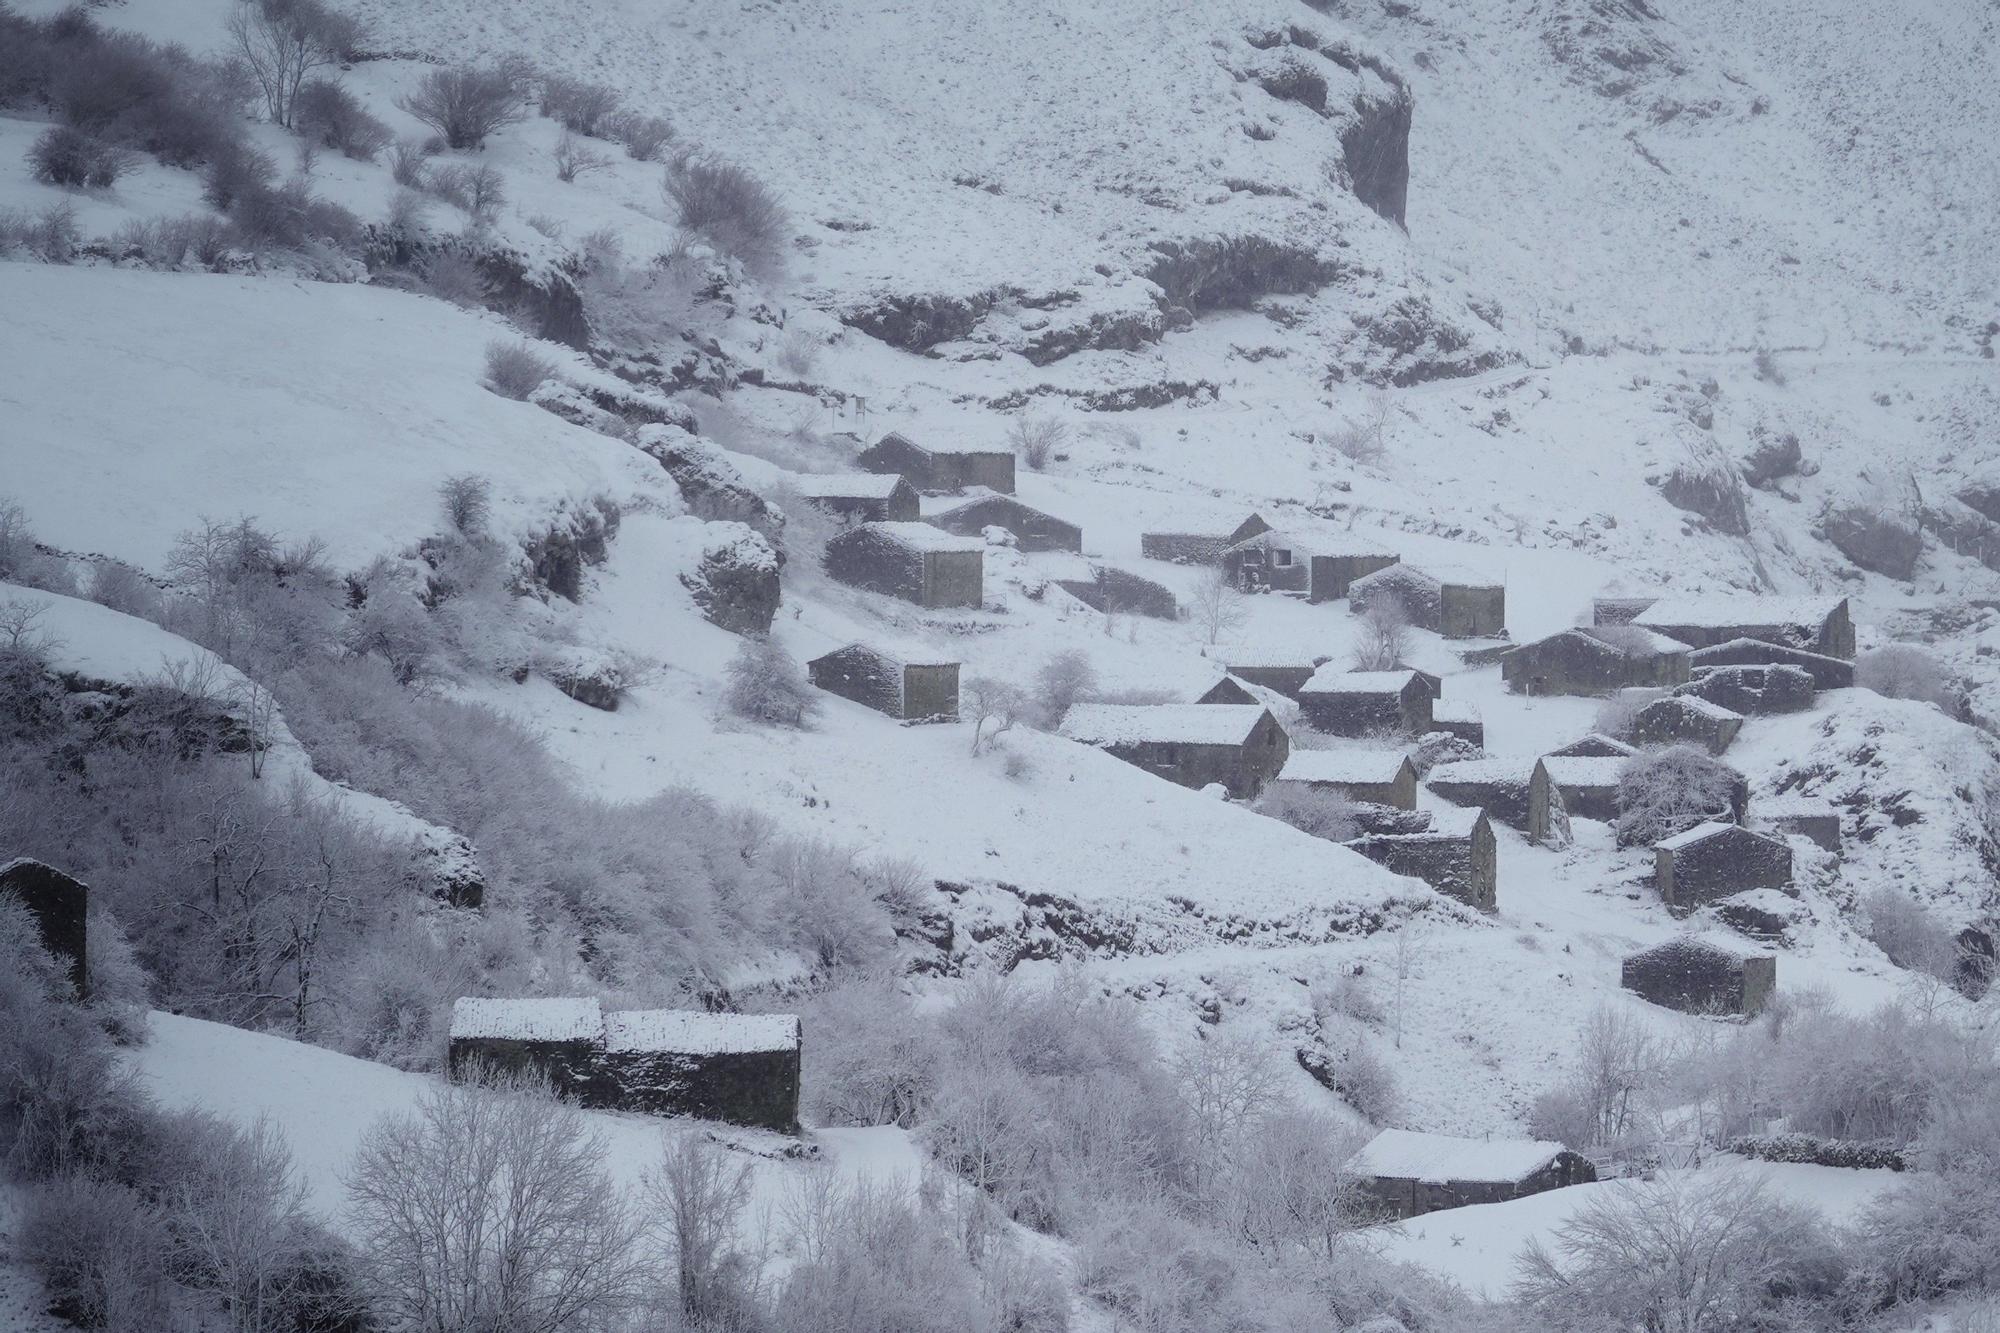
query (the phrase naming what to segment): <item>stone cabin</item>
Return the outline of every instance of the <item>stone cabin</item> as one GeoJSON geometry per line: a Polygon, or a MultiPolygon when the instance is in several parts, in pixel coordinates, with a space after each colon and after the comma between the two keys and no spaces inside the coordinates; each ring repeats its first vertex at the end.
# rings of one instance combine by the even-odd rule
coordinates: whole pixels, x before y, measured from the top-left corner
{"type": "Polygon", "coordinates": [[[1633,739],[1643,747],[1687,742],[1700,745],[1714,755],[1725,753],[1744,723],[1744,715],[1697,697],[1675,695],[1653,701],[1638,712],[1633,720],[1633,739]]]}
{"type": "Polygon", "coordinates": [[[808,675],[814,686],[901,720],[954,720],[958,717],[960,663],[933,658],[908,658],[855,642],[807,662],[808,675]]]}
{"type": "Polygon", "coordinates": [[[944,532],[925,523],[868,523],[839,534],[827,542],[824,563],[829,575],[842,582],[909,601],[927,608],[980,607],[983,603],[983,543],[944,532]]]}
{"type": "Polygon", "coordinates": [[[1363,801],[1403,810],[1416,809],[1417,771],[1407,755],[1388,750],[1305,750],[1292,752],[1276,780],[1320,791],[1333,791],[1354,801],[1363,801]]]}
{"type": "Polygon", "coordinates": [[[1458,806],[1483,808],[1493,819],[1525,832],[1529,824],[1532,770],[1518,761],[1502,759],[1480,759],[1439,765],[1430,771],[1424,783],[1435,795],[1458,806]]]}
{"type": "Polygon", "coordinates": [[[1141,533],[1142,556],[1173,563],[1196,565],[1222,565],[1228,549],[1270,528],[1270,524],[1259,515],[1253,513],[1234,528],[1223,532],[1155,532],[1141,533]]]}
{"type": "Polygon", "coordinates": [[[1622,757],[1544,756],[1534,765],[1529,782],[1528,837],[1537,843],[1550,844],[1564,816],[1611,822],[1618,818],[1618,784],[1627,759],[1622,757]]]}
{"type": "Polygon", "coordinates": [[[1179,605],[1172,591],[1163,585],[1134,573],[1111,566],[1093,565],[1088,579],[1057,579],[1057,586],[1077,600],[1106,615],[1128,614],[1168,620],[1179,619],[1179,605]]]}
{"type": "Polygon", "coordinates": [[[797,488],[804,500],[848,525],[866,522],[916,522],[921,518],[918,492],[901,475],[864,473],[805,475],[798,479],[797,488]]]}
{"type": "Polygon", "coordinates": [[[556,1092],[586,1107],[718,1120],[785,1133],[797,1133],[801,1042],[799,1019],[790,1015],[740,1015],[676,1010],[604,1011],[593,998],[497,999],[463,997],[454,1004],[447,1066],[453,1079],[472,1078],[483,1068],[545,1076],[556,1092]]]}
{"type": "Polygon", "coordinates": [[[1736,594],[1698,594],[1661,598],[1632,622],[1665,634],[1696,648],[1718,645],[1745,638],[1851,661],[1856,651],[1855,633],[1847,598],[1835,596],[1768,597],[1736,594]]]}
{"type": "Polygon", "coordinates": [[[1234,649],[1223,659],[1227,673],[1246,682],[1270,689],[1295,700],[1313,677],[1330,658],[1325,655],[1263,655],[1234,649]]]}
{"type": "Polygon", "coordinates": [[[1341,670],[1331,661],[1318,669],[1298,694],[1303,719],[1313,728],[1332,735],[1358,737],[1379,732],[1420,735],[1432,730],[1433,696],[1428,683],[1415,671],[1354,672],[1341,670]]]}
{"type": "Polygon", "coordinates": [[[1739,638],[1711,646],[1696,648],[1689,654],[1693,669],[1745,665],[1794,666],[1809,672],[1816,690],[1847,688],[1854,685],[1854,662],[1846,659],[1747,638],[1739,638]]]}
{"type": "Polygon", "coordinates": [[[950,493],[978,485],[1003,494],[1013,494],[1016,488],[1015,454],[1007,451],[925,447],[917,444],[898,432],[890,432],[858,455],[857,462],[862,469],[872,473],[901,475],[919,493],[950,493]]]}
{"type": "Polygon", "coordinates": [[[1290,754],[1289,738],[1270,710],[1258,705],[1163,704],[1155,705],[1078,704],[1071,708],[1060,726],[1061,736],[1093,746],[1161,778],[1195,790],[1219,783],[1237,800],[1253,800],[1281,770],[1290,754]]]}
{"type": "Polygon", "coordinates": [[[1380,599],[1392,598],[1401,604],[1409,623],[1454,639],[1504,637],[1506,612],[1504,582],[1445,566],[1418,567],[1400,563],[1356,579],[1349,590],[1350,609],[1359,615],[1380,599]]]}
{"type": "Polygon", "coordinates": [[[1662,1007],[1695,1014],[1755,1015],[1762,1010],[1775,990],[1776,959],[1773,955],[1753,954],[1700,936],[1686,936],[1665,942],[1625,957],[1621,969],[1621,986],[1662,1007]]]}
{"type": "Polygon", "coordinates": [[[1212,685],[1198,693],[1191,702],[1202,705],[1229,705],[1260,704],[1259,697],[1246,682],[1232,675],[1224,675],[1212,685]]]}
{"type": "Polygon", "coordinates": [[[1609,627],[1629,624],[1660,598],[1656,595],[1605,595],[1593,599],[1591,624],[1595,627],[1609,627]]]}
{"type": "Polygon", "coordinates": [[[1484,912],[1497,911],[1497,844],[1486,811],[1477,807],[1417,812],[1428,825],[1421,830],[1364,834],[1344,844],[1393,873],[1419,878],[1435,890],[1484,912]]]}
{"type": "Polygon", "coordinates": [[[1840,814],[1836,808],[1825,802],[1794,796],[1780,796],[1757,801],[1756,813],[1760,821],[1776,834],[1801,836],[1839,857],[1843,852],[1840,814]]]}
{"type": "Polygon", "coordinates": [[[1235,585],[1244,592],[1270,591],[1302,594],[1309,603],[1321,603],[1346,597],[1354,580],[1397,563],[1398,556],[1374,545],[1335,533],[1306,537],[1273,529],[1256,533],[1227,547],[1222,562],[1235,585]]]}
{"type": "Polygon", "coordinates": [[[1447,733],[1482,749],[1485,743],[1485,730],[1482,716],[1477,705],[1466,701],[1436,699],[1432,708],[1432,730],[1447,733]]]}
{"type": "Polygon", "coordinates": [[[1638,753],[1638,747],[1594,731],[1558,749],[1550,751],[1543,757],[1573,757],[1628,758],[1638,753]]]}
{"type": "Polygon", "coordinates": [[[1704,904],[1757,888],[1788,890],[1792,883],[1792,853],[1788,842],[1735,825],[1710,821],[1655,844],[1655,880],[1661,899],[1675,914],[1684,915],[1704,904]]]}
{"type": "Polygon", "coordinates": [[[1389,1219],[1405,1219],[1447,1209],[1510,1200],[1558,1188],[1596,1181],[1596,1170],[1587,1159],[1556,1142],[1519,1139],[1470,1139],[1396,1129],[1382,1130],[1350,1159],[1347,1165],[1372,1209],[1389,1219]]]}
{"type": "Polygon", "coordinates": [[[1688,647],[1664,636],[1627,626],[1572,628],[1510,650],[1501,658],[1503,679],[1511,692],[1532,695],[1604,696],[1631,687],[1671,688],[1689,680],[1690,660],[1688,647]]]}
{"type": "Polygon", "coordinates": [[[1691,682],[1676,688],[1676,694],[1699,698],[1745,716],[1785,714],[1810,709],[1815,699],[1815,688],[1811,674],[1802,667],[1786,665],[1693,666],[1691,682]]]}
{"type": "Polygon", "coordinates": [[[88,889],[82,882],[40,861],[28,858],[17,858],[0,867],[0,896],[12,895],[18,898],[36,923],[42,947],[64,969],[78,1000],[88,997],[87,943],[88,889]]]}
{"type": "Polygon", "coordinates": [[[1030,506],[1009,495],[991,494],[964,499],[930,513],[924,520],[946,531],[969,537],[981,537],[987,527],[998,527],[1012,534],[1019,550],[1026,552],[1065,551],[1081,552],[1082,532],[1079,527],[1030,506]]]}

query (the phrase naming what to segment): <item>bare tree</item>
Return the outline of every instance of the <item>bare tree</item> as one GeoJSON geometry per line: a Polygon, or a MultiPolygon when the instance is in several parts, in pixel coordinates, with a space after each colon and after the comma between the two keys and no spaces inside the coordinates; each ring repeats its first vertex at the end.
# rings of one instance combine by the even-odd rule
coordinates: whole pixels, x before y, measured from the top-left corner
{"type": "Polygon", "coordinates": [[[297,1172],[281,1130],[261,1116],[247,1131],[192,1113],[174,1121],[174,1130],[193,1139],[179,1161],[184,1168],[159,1184],[161,1202],[169,1218],[175,1266],[197,1287],[220,1296],[236,1333],[275,1333],[300,1326],[304,1256],[310,1237],[304,1181],[297,1172]]]}
{"type": "Polygon", "coordinates": [[[567,183],[574,182],[579,176],[602,170],[610,165],[610,159],[587,146],[578,136],[566,130],[556,148],[555,158],[558,180],[567,183]]]}
{"type": "Polygon", "coordinates": [[[1408,987],[1424,955],[1425,940],[1421,936],[1415,922],[1406,920],[1394,936],[1392,958],[1395,974],[1394,1003],[1394,1044],[1399,1050],[1402,1045],[1405,1027],[1408,987]]]}
{"type": "Polygon", "coordinates": [[[236,691],[235,701],[241,713],[252,780],[261,779],[268,754],[275,740],[278,716],[277,704],[271,692],[255,682],[246,679],[236,691]]]}
{"type": "Polygon", "coordinates": [[[1216,566],[1204,571],[1197,581],[1189,606],[1190,617],[1204,636],[1204,642],[1212,645],[1239,630],[1248,622],[1248,611],[1243,594],[1235,585],[1224,568],[1216,566]]]}
{"type": "Polygon", "coordinates": [[[1389,595],[1372,599],[1359,619],[1351,660],[1356,671],[1379,671],[1392,669],[1405,660],[1409,652],[1411,636],[1408,617],[1401,600],[1389,595]]]}
{"type": "Polygon", "coordinates": [[[1058,726],[1071,707],[1092,697],[1097,691],[1097,677],[1088,655],[1079,650],[1070,649],[1055,653],[1045,660],[1035,676],[1035,695],[1041,724],[1049,729],[1058,726]]]}
{"type": "Polygon", "coordinates": [[[749,1197],[750,1171],[747,1161],[731,1165],[723,1151],[694,1133],[668,1134],[661,1158],[646,1186],[649,1200],[664,1218],[674,1258],[681,1312],[693,1327],[705,1327],[727,1308],[739,1282],[748,1280],[740,1256],[731,1248],[736,1225],[749,1197]]]}
{"type": "Polygon", "coordinates": [[[262,94],[272,121],[288,129],[292,126],[301,87],[315,70],[334,67],[359,38],[359,27],[351,20],[330,10],[313,0],[241,0],[227,22],[231,40],[262,94]]]}
{"type": "Polygon", "coordinates": [[[1070,435],[1069,425],[1056,417],[1023,415],[1016,418],[1008,433],[1008,438],[1016,453],[1027,467],[1034,471],[1040,471],[1045,468],[1053,453],[1066,443],[1070,435]]]}
{"type": "Polygon", "coordinates": [[[974,677],[966,683],[961,712],[974,722],[970,753],[976,757],[996,738],[1013,727],[1028,711],[1026,698],[1015,685],[989,677],[974,677]]]}
{"type": "Polygon", "coordinates": [[[1277,1103],[1279,1083],[1271,1051],[1264,1044],[1245,1036],[1217,1032],[1177,1059],[1175,1070],[1196,1143],[1197,1194],[1211,1191],[1230,1176],[1249,1128],[1277,1103]]]}
{"type": "Polygon", "coordinates": [[[474,473],[466,473],[448,477],[440,484],[439,495],[446,518],[456,532],[470,539],[482,535],[491,511],[491,484],[486,478],[474,473]]]}
{"type": "Polygon", "coordinates": [[[445,137],[448,147],[455,149],[481,149],[490,133],[526,117],[529,71],[522,65],[505,63],[492,67],[457,66],[430,72],[420,81],[415,91],[399,102],[401,108],[445,137]]]}

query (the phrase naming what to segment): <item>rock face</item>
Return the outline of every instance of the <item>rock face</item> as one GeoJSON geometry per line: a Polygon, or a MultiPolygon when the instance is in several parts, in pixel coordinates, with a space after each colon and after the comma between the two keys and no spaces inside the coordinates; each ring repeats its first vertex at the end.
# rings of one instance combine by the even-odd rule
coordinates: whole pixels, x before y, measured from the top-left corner
{"type": "Polygon", "coordinates": [[[438,900],[454,907],[477,909],[482,903],[486,883],[473,844],[461,834],[442,828],[432,828],[418,838],[412,856],[411,871],[414,882],[438,900]]]}
{"type": "Polygon", "coordinates": [[[747,524],[775,545],[782,542],[785,517],[752,489],[721,450],[676,425],[657,424],[641,427],[635,437],[639,448],[653,458],[674,478],[691,513],[706,520],[747,524]]]}
{"type": "Polygon", "coordinates": [[[737,634],[763,634],[769,631],[781,598],[779,555],[761,535],[741,522],[711,523],[709,540],[695,573],[680,575],[705,617],[713,624],[737,634]]]}
{"type": "Polygon", "coordinates": [[[900,349],[922,353],[941,343],[967,337],[990,310],[1014,293],[999,290],[967,295],[923,294],[885,296],[874,304],[841,313],[841,322],[900,349]]]}
{"type": "Polygon", "coordinates": [[[545,532],[526,543],[523,559],[532,582],[567,600],[576,601],[581,597],[583,569],[603,563],[608,554],[608,542],[615,535],[621,516],[617,505],[600,496],[587,507],[564,510],[545,532]]]}
{"type": "Polygon", "coordinates": [[[1348,270],[1337,261],[1323,257],[1311,248],[1256,235],[1159,241],[1150,247],[1155,257],[1144,275],[1161,288],[1168,305],[1197,313],[1219,309],[1246,309],[1266,295],[1309,292],[1342,278],[1348,270]]]}
{"type": "Polygon", "coordinates": [[[1387,97],[1360,96],[1355,99],[1356,120],[1341,133],[1343,161],[1353,195],[1377,214],[1405,228],[1409,170],[1409,138],[1415,104],[1407,88],[1400,88],[1387,97]]]}

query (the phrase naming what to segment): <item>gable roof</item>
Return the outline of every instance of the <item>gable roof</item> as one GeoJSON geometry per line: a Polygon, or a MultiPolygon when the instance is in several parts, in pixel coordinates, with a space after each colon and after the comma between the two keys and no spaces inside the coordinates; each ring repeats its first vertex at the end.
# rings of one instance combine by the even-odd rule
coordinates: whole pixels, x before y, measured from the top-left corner
{"type": "Polygon", "coordinates": [[[1713,821],[1707,821],[1676,835],[1662,839],[1652,845],[1657,849],[1662,848],[1672,851],[1678,851],[1726,836],[1736,836],[1754,838],[1761,842],[1782,844],[1782,840],[1744,828],[1738,825],[1713,821]]]}
{"type": "Polygon", "coordinates": [[[1615,787],[1627,761],[1626,757],[1576,756],[1543,756],[1538,764],[1548,773],[1550,780],[1559,787],[1615,787]]]}
{"type": "Polygon", "coordinates": [[[912,551],[922,553],[945,552],[984,552],[984,543],[977,539],[953,534],[924,522],[910,521],[882,521],[862,524],[832,538],[832,542],[850,541],[864,534],[872,534],[912,551]]]}
{"type": "Polygon", "coordinates": [[[1630,757],[1638,753],[1638,747],[1600,732],[1591,732],[1555,750],[1549,752],[1543,757],[1630,757]]]}
{"type": "Polygon", "coordinates": [[[1214,745],[1241,745],[1270,713],[1263,706],[1254,704],[1190,704],[1122,705],[1085,703],[1072,706],[1064,718],[1058,733],[1071,740],[1098,746],[1155,743],[1214,745]]]}
{"type": "Polygon", "coordinates": [[[1360,694],[1400,694],[1411,682],[1421,680],[1419,673],[1409,669],[1365,672],[1347,670],[1330,661],[1318,668],[1302,688],[1300,692],[1360,694]]]}
{"type": "Polygon", "coordinates": [[[563,1041],[596,1040],[604,1032],[604,1020],[597,998],[564,997],[530,998],[461,997],[454,1002],[450,1035],[454,1039],[502,1039],[532,1041],[563,1041]]]}
{"type": "Polygon", "coordinates": [[[1454,1181],[1493,1183],[1516,1183],[1547,1165],[1567,1149],[1554,1141],[1509,1138],[1480,1140],[1395,1129],[1381,1131],[1349,1160],[1348,1168],[1359,1175],[1440,1183],[1454,1181]]]}
{"type": "Polygon", "coordinates": [[[860,653],[875,659],[885,665],[895,667],[926,667],[959,666],[960,661],[920,652],[898,652],[857,641],[849,643],[809,660],[807,665],[812,666],[843,654],[860,653]]]}
{"type": "Polygon", "coordinates": [[[1679,625],[1716,629],[1744,626],[1785,626],[1815,631],[1847,602],[1841,596],[1766,596],[1726,594],[1692,594],[1664,597],[1635,617],[1634,624],[1668,627],[1679,625]]]}
{"type": "Polygon", "coordinates": [[[769,1014],[754,1015],[666,1009],[612,1012],[604,1017],[605,1047],[609,1051],[640,1053],[718,1054],[797,1050],[800,1043],[800,1021],[795,1015],[769,1014]]]}
{"type": "Polygon", "coordinates": [[[1647,715],[1671,710],[1697,715],[1713,721],[1745,721],[1744,715],[1695,695],[1680,695],[1676,694],[1655,700],[1640,710],[1638,717],[1643,718],[1647,715]]]}
{"type": "Polygon", "coordinates": [[[1476,703],[1464,700],[1437,699],[1433,701],[1432,718],[1434,723],[1452,722],[1463,723],[1481,722],[1482,718],[1481,710],[1476,703]]]}
{"type": "Polygon", "coordinates": [[[920,445],[902,432],[891,431],[879,438],[866,452],[886,448],[904,448],[925,456],[1010,455],[1007,450],[985,449],[952,445],[920,445]]]}
{"type": "Polygon", "coordinates": [[[1435,766],[1426,779],[1428,785],[1453,784],[1527,783],[1531,777],[1532,767],[1518,760],[1489,758],[1461,761],[1435,766]]]}
{"type": "Polygon", "coordinates": [[[1370,556],[1393,557],[1395,553],[1381,546],[1346,533],[1318,533],[1306,534],[1288,529],[1270,528],[1250,534],[1226,548],[1231,552],[1239,552],[1252,547],[1261,547],[1275,544],[1285,546],[1305,556],[1370,556]]]}
{"type": "Polygon", "coordinates": [[[897,473],[855,473],[812,474],[801,476],[795,486],[807,499],[887,500],[900,487],[908,487],[908,482],[897,473]]]}
{"type": "Polygon", "coordinates": [[[1405,768],[1412,766],[1408,756],[1400,752],[1384,750],[1339,749],[1335,750],[1293,750],[1278,776],[1279,780],[1312,783],[1383,785],[1398,781],[1405,768]]]}
{"type": "Polygon", "coordinates": [[[954,498],[925,515],[927,520],[941,519],[982,507],[998,506],[1029,514],[1071,527],[1076,526],[1046,511],[1028,504],[1014,496],[992,491],[985,491],[961,498],[954,498]]]}
{"type": "Polygon", "coordinates": [[[1807,665],[1814,663],[1831,663],[1848,670],[1852,669],[1853,663],[1847,659],[1747,636],[1740,636],[1712,645],[1691,649],[1690,654],[1691,661],[1696,664],[1731,653],[1754,649],[1763,657],[1775,657],[1784,662],[1794,662],[1807,665]]]}

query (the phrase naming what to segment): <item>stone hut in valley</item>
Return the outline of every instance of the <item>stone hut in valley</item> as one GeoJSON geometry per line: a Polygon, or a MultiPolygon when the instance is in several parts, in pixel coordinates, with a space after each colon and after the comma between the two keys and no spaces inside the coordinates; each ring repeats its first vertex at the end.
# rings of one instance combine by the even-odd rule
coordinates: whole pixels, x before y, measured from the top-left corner
{"type": "Polygon", "coordinates": [[[1604,696],[1631,687],[1669,688],[1689,680],[1690,660],[1686,645],[1634,626],[1573,628],[1512,649],[1501,658],[1503,679],[1511,692],[1532,695],[1604,696]]]}
{"type": "Polygon", "coordinates": [[[1683,936],[1635,953],[1622,960],[1621,986],[1658,1005],[1685,1013],[1753,1016],[1762,1010],[1775,990],[1776,959],[1773,955],[1751,953],[1701,936],[1683,936]]]}
{"type": "Polygon", "coordinates": [[[998,527],[1013,535],[1018,549],[1025,552],[1067,551],[1080,552],[1083,535],[1079,527],[1026,504],[1010,495],[989,494],[967,498],[935,510],[926,516],[926,521],[946,531],[969,537],[981,537],[988,527],[998,527]]]}
{"type": "Polygon", "coordinates": [[[1633,739],[1642,746],[1657,746],[1685,742],[1700,745],[1716,756],[1725,752],[1743,726],[1743,715],[1698,697],[1675,695],[1655,700],[1641,709],[1633,720],[1633,739]]]}
{"type": "Polygon", "coordinates": [[[448,1050],[448,1071],[456,1081],[477,1077],[482,1070],[505,1075],[526,1075],[545,1079],[558,1095],[587,1104],[602,1104],[603,1090],[598,1084],[605,1019],[596,998],[558,997],[526,997],[504,998],[462,997],[454,1003],[448,1050]]]}
{"type": "Polygon", "coordinates": [[[1604,595],[1593,599],[1591,624],[1595,627],[1609,627],[1629,624],[1659,599],[1658,594],[1648,595],[1604,595]]]}
{"type": "Polygon", "coordinates": [[[1227,547],[1222,562],[1236,586],[1246,592],[1274,591],[1303,595],[1309,603],[1321,603],[1347,596],[1352,583],[1360,577],[1396,564],[1398,556],[1373,544],[1339,534],[1304,536],[1272,529],[1256,533],[1227,547]]]}
{"type": "Polygon", "coordinates": [[[1091,565],[1089,578],[1057,579],[1057,584],[1062,590],[1091,608],[1107,615],[1135,615],[1172,621],[1180,616],[1178,602],[1171,590],[1161,584],[1129,571],[1106,565],[1091,565]]]}
{"type": "Polygon", "coordinates": [[[1819,690],[1847,688],[1854,684],[1854,662],[1847,659],[1748,638],[1738,638],[1710,646],[1692,649],[1690,656],[1691,667],[1696,670],[1729,666],[1792,666],[1805,670],[1811,677],[1815,688],[1819,690]]]}
{"type": "Polygon", "coordinates": [[[863,472],[801,476],[796,486],[803,498],[816,507],[850,525],[866,522],[915,522],[921,519],[918,491],[900,475],[863,472]]]}
{"type": "Polygon", "coordinates": [[[1847,598],[1836,596],[1760,596],[1736,594],[1696,594],[1661,598],[1632,622],[1656,630],[1697,649],[1745,638],[1841,659],[1853,659],[1856,650],[1855,633],[1847,598]]]}
{"type": "Polygon", "coordinates": [[[1525,832],[1529,825],[1532,767],[1518,761],[1502,759],[1481,759],[1442,764],[1432,769],[1424,783],[1435,795],[1458,806],[1483,808],[1493,819],[1525,832]]]}
{"type": "Polygon", "coordinates": [[[1417,812],[1427,827],[1407,832],[1368,833],[1348,841],[1345,845],[1394,873],[1419,878],[1435,890],[1482,911],[1491,912],[1497,909],[1497,846],[1486,811],[1477,807],[1417,812]]]}
{"type": "Polygon", "coordinates": [[[983,603],[983,542],[957,536],[923,523],[867,523],[837,535],[827,543],[824,561],[828,574],[841,582],[899,598],[927,608],[980,607],[983,603]]]}
{"type": "Polygon", "coordinates": [[[87,931],[89,890],[82,882],[40,861],[28,858],[17,858],[0,867],[0,896],[14,895],[36,922],[42,948],[63,968],[78,999],[88,998],[87,931]]]}
{"type": "Polygon", "coordinates": [[[1544,1191],[1596,1181],[1596,1170],[1588,1160],[1559,1143],[1521,1139],[1471,1139],[1388,1128],[1375,1135],[1347,1164],[1368,1204],[1385,1218],[1404,1219],[1452,1208],[1517,1199],[1544,1191]]]}
{"type": "Polygon", "coordinates": [[[1802,836],[1827,851],[1839,856],[1843,850],[1840,812],[1833,806],[1824,802],[1796,796],[1781,796],[1758,800],[1756,807],[1756,816],[1773,834],[1802,836]]]}
{"type": "Polygon", "coordinates": [[[870,473],[901,475],[920,493],[949,493],[979,485],[1003,494],[1013,494],[1016,488],[1016,461],[1013,452],[919,445],[902,434],[891,431],[858,455],[857,464],[870,473]]]}
{"type": "Polygon", "coordinates": [[[1079,704],[1071,708],[1060,726],[1061,736],[1093,746],[1164,779],[1195,790],[1220,783],[1234,799],[1253,800],[1282,769],[1290,753],[1289,737],[1269,710],[1259,705],[1185,704],[1139,705],[1079,704]]]}
{"type": "Polygon", "coordinates": [[[901,720],[955,720],[958,716],[960,663],[931,657],[911,657],[894,654],[856,642],[807,662],[808,675],[814,686],[901,720]]]}
{"type": "Polygon", "coordinates": [[[1619,757],[1550,756],[1538,760],[1530,776],[1527,836],[1536,843],[1551,843],[1564,818],[1585,818],[1609,823],[1618,817],[1618,784],[1627,759],[1619,757]]]}
{"type": "Polygon", "coordinates": [[[1141,551],[1146,558],[1191,565],[1222,565],[1227,551],[1232,547],[1260,533],[1270,531],[1270,524],[1259,515],[1252,514],[1233,528],[1225,531],[1191,532],[1148,532],[1141,535],[1141,551]]]}
{"type": "Polygon", "coordinates": [[[1477,705],[1466,701],[1437,699],[1432,706],[1432,730],[1447,733],[1483,749],[1485,742],[1485,730],[1482,715],[1477,705]]]}
{"type": "Polygon", "coordinates": [[[1267,653],[1231,649],[1224,656],[1225,668],[1229,674],[1243,681],[1270,689],[1295,700],[1307,684],[1329,659],[1326,655],[1267,653]]]}
{"type": "Polygon", "coordinates": [[[1572,757],[1629,758],[1639,752],[1637,747],[1609,736],[1592,732],[1556,750],[1549,751],[1545,757],[1572,757]]]}
{"type": "Polygon", "coordinates": [[[1732,824],[1709,821],[1655,844],[1655,880],[1662,902],[1681,916],[1705,904],[1753,889],[1790,889],[1793,875],[1792,852],[1788,842],[1732,824]]]}
{"type": "Polygon", "coordinates": [[[1308,725],[1329,734],[1356,738],[1374,733],[1420,735],[1432,730],[1433,697],[1429,684],[1418,672],[1407,670],[1368,672],[1343,671],[1330,662],[1320,667],[1298,693],[1302,716],[1308,725]]]}
{"type": "Polygon", "coordinates": [[[1333,791],[1354,801],[1369,802],[1403,810],[1415,810],[1417,774],[1408,756],[1391,750],[1294,750],[1279,773],[1277,781],[1323,791],[1333,791]]]}
{"type": "Polygon", "coordinates": [[[1349,590],[1350,609],[1361,614],[1382,598],[1399,602],[1410,623],[1452,639],[1504,637],[1506,613],[1504,581],[1445,566],[1419,567],[1398,563],[1355,580],[1349,590]]]}
{"type": "Polygon", "coordinates": [[[1783,714],[1806,710],[1814,704],[1815,688],[1811,674],[1800,666],[1766,665],[1693,666],[1691,682],[1676,688],[1675,693],[1699,698],[1746,716],[1783,714]]]}

